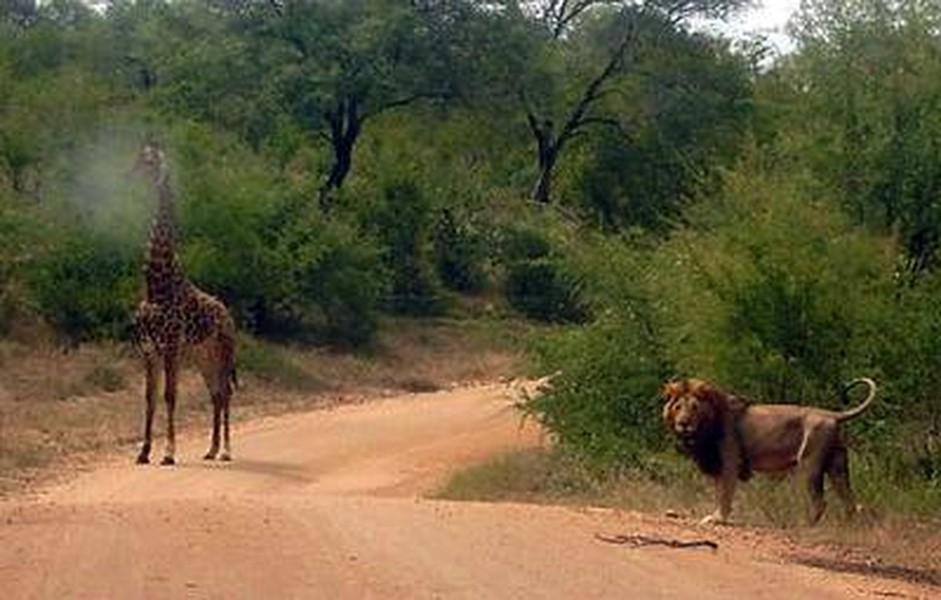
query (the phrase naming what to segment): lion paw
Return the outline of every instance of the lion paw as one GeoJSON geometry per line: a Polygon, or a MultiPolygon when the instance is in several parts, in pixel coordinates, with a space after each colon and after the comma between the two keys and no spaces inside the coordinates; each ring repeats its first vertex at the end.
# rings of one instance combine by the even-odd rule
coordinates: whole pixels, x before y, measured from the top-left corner
{"type": "Polygon", "coordinates": [[[731,525],[731,520],[727,516],[723,516],[717,513],[713,513],[700,520],[700,525],[731,525]]]}

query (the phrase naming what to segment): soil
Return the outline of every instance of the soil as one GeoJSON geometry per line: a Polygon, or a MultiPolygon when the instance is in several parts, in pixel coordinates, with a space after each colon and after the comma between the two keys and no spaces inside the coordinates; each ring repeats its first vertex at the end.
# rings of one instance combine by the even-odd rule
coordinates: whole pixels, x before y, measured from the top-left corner
{"type": "Polygon", "coordinates": [[[484,385],[435,393],[410,395],[240,423],[233,433],[234,462],[202,462],[203,436],[188,436],[179,444],[176,467],[134,465],[134,447],[40,491],[0,501],[0,589],[4,598],[578,598],[941,598],[941,588],[933,573],[898,573],[845,556],[797,546],[769,532],[732,527],[700,527],[692,520],[606,509],[445,501],[428,498],[448,473],[498,453],[542,443],[542,437],[530,422],[522,423],[505,385],[484,385]]]}

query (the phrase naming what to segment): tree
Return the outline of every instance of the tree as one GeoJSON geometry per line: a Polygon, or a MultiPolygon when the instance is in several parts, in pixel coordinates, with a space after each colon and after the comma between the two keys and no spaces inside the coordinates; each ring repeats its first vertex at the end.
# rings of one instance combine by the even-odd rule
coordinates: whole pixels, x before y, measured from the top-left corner
{"type": "Polygon", "coordinates": [[[840,190],[845,205],[858,220],[881,229],[899,232],[906,259],[904,280],[912,283],[934,266],[941,243],[941,123],[941,10],[936,3],[916,1],[857,0],[849,3],[832,0],[817,0],[805,3],[793,27],[800,44],[800,54],[786,72],[805,111],[797,110],[795,128],[806,132],[807,154],[819,175],[840,190]]]}
{"type": "Polygon", "coordinates": [[[672,226],[691,200],[718,188],[720,168],[731,166],[740,155],[753,115],[751,70],[745,58],[729,50],[728,43],[706,35],[677,30],[663,38],[657,48],[649,49],[637,64],[641,74],[624,76],[618,83],[618,93],[609,95],[602,104],[605,110],[625,126],[606,128],[583,142],[575,159],[575,201],[580,201],[584,211],[607,230],[640,227],[649,230],[663,230],[672,226]]]}
{"type": "Polygon", "coordinates": [[[270,4],[267,9],[254,11],[250,16],[254,37],[253,51],[274,57],[267,78],[293,120],[307,133],[327,142],[333,158],[321,186],[321,200],[342,186],[352,167],[353,151],[366,122],[382,113],[420,101],[445,99],[454,96],[455,79],[450,46],[451,31],[458,26],[454,18],[454,7],[448,3],[426,2],[403,3],[380,0],[334,1],[330,0],[309,0],[270,4]]]}
{"type": "Polygon", "coordinates": [[[540,41],[542,55],[550,57],[536,68],[553,68],[551,55],[563,59],[574,56],[557,71],[517,82],[517,93],[536,146],[537,177],[531,193],[532,200],[542,203],[550,203],[553,174],[563,150],[576,138],[597,127],[620,127],[624,125],[600,109],[601,102],[612,90],[618,77],[633,70],[645,46],[657,43],[662,36],[680,26],[683,21],[696,14],[720,16],[747,3],[747,0],[648,0],[639,2],[603,0],[550,0],[530,8],[534,27],[529,34],[540,41]],[[592,36],[579,35],[588,27],[601,39],[592,36]],[[535,88],[525,85],[539,82],[535,88]]]}
{"type": "Polygon", "coordinates": [[[37,17],[38,8],[36,0],[6,0],[0,8],[0,26],[8,25],[16,27],[26,27],[33,23],[37,17]]]}

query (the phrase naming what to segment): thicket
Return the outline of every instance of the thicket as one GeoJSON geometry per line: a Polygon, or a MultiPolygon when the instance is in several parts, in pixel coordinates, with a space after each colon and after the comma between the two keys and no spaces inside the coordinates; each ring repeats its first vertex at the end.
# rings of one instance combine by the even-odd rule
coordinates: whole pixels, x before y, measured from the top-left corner
{"type": "Polygon", "coordinates": [[[659,420],[658,388],[669,377],[697,375],[756,399],[835,405],[842,383],[863,374],[880,381],[879,401],[852,429],[860,470],[941,503],[941,325],[937,255],[941,241],[941,12],[928,2],[807,2],[792,27],[798,44],[793,53],[769,62],[760,43],[740,44],[695,30],[690,16],[720,16],[746,2],[736,0],[546,3],[547,11],[521,2],[320,2],[119,1],[97,11],[76,0],[22,1],[0,6],[0,336],[25,336],[40,322],[69,343],[125,337],[141,287],[141,267],[154,200],[150,189],[126,176],[143,133],[158,133],[169,148],[179,209],[181,259],[192,279],[230,304],[242,330],[257,336],[349,347],[369,345],[386,313],[426,318],[478,305],[552,324],[534,344],[534,357],[543,371],[560,371],[551,391],[526,406],[568,448],[597,468],[646,468],[667,442],[659,420]],[[460,302],[461,295],[480,295],[486,302],[460,302]]]}
{"type": "Polygon", "coordinates": [[[869,413],[850,426],[856,472],[868,505],[933,513],[941,504],[941,398],[938,394],[938,273],[936,267],[939,230],[935,123],[940,110],[935,71],[941,64],[941,38],[937,37],[938,11],[919,3],[866,3],[866,10],[852,12],[839,2],[817,2],[804,8],[796,22],[800,45],[795,54],[777,62],[757,78],[753,132],[736,164],[723,172],[721,190],[702,196],[682,211],[681,221],[664,233],[651,229],[594,238],[586,247],[584,268],[600,316],[589,325],[548,335],[534,346],[544,372],[560,371],[548,393],[527,402],[528,409],[555,431],[560,442],[600,470],[657,470],[668,442],[660,422],[660,386],[672,377],[698,376],[757,401],[781,401],[841,408],[840,387],[857,376],[871,376],[879,382],[879,398],[869,413]],[[887,484],[901,492],[888,498],[881,492],[887,484]]]}

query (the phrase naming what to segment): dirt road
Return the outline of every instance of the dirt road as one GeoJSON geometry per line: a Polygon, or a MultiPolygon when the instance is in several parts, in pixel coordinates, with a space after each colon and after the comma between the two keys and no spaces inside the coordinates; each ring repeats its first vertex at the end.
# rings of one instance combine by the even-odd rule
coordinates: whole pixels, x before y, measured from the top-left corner
{"type": "Polygon", "coordinates": [[[715,530],[631,513],[522,505],[446,502],[422,498],[450,470],[504,450],[539,442],[535,431],[520,426],[503,388],[492,386],[399,398],[253,422],[234,431],[234,463],[203,463],[204,436],[184,440],[177,455],[182,464],[174,468],[132,465],[133,452],[37,496],[0,503],[0,598],[382,598],[697,598],[926,598],[939,591],[902,582],[833,572],[785,563],[735,529],[715,530]],[[719,549],[631,548],[598,541],[597,533],[653,535],[671,539],[719,539],[719,549]]]}

